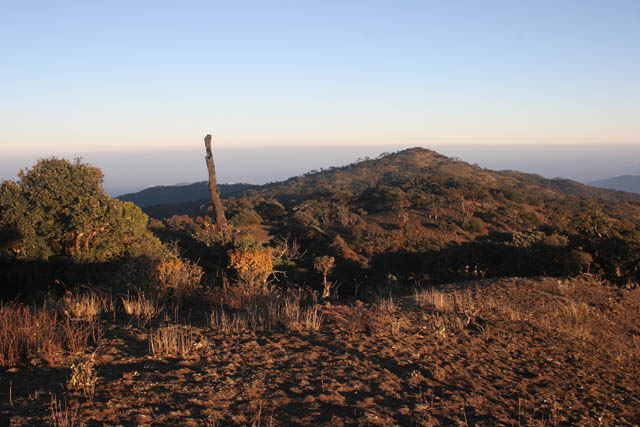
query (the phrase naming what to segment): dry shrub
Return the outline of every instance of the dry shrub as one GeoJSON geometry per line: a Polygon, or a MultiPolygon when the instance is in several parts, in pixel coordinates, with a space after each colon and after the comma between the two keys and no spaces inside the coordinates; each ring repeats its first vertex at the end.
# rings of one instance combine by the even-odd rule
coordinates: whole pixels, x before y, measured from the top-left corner
{"type": "Polygon", "coordinates": [[[321,256],[314,259],[314,269],[319,272],[323,275],[323,289],[322,298],[324,299],[329,298],[333,284],[327,280],[329,273],[333,270],[335,263],[334,257],[328,256],[321,256]]]}
{"type": "Polygon", "coordinates": [[[79,405],[77,402],[71,409],[65,400],[64,404],[60,401],[58,401],[55,395],[52,395],[50,405],[50,425],[53,427],[72,427],[85,425],[78,419],[79,405]]]}
{"type": "Polygon", "coordinates": [[[245,289],[247,293],[263,293],[270,290],[268,280],[274,271],[273,258],[271,249],[257,246],[248,246],[230,250],[228,254],[230,260],[229,267],[235,271],[238,277],[238,284],[245,289]]]}
{"type": "Polygon", "coordinates": [[[106,299],[93,292],[85,293],[71,292],[67,292],[62,299],[61,308],[65,315],[74,319],[90,322],[94,321],[102,312],[106,305],[106,299]]]}
{"type": "Polygon", "coordinates": [[[149,339],[149,350],[154,357],[175,356],[180,356],[185,357],[190,355],[193,351],[195,342],[192,329],[190,327],[178,325],[171,325],[162,327],[150,332],[149,339]]]}
{"type": "Polygon", "coordinates": [[[71,376],[67,383],[67,389],[74,391],[81,391],[84,396],[90,399],[93,399],[95,392],[95,388],[98,378],[95,368],[95,354],[92,354],[88,357],[83,357],[75,361],[71,366],[71,376]]]}
{"type": "Polygon", "coordinates": [[[51,364],[62,351],[63,347],[63,337],[57,327],[57,316],[55,312],[48,310],[44,307],[31,309],[19,304],[0,305],[0,366],[13,366],[29,355],[37,355],[51,364]]]}
{"type": "Polygon", "coordinates": [[[303,250],[300,246],[299,242],[295,239],[291,239],[287,237],[275,237],[271,243],[274,247],[273,252],[275,257],[280,260],[291,261],[296,261],[302,258],[306,254],[306,250],[303,250]]]}
{"type": "Polygon", "coordinates": [[[161,293],[179,296],[187,295],[199,286],[202,277],[204,272],[198,265],[194,264],[187,260],[182,260],[176,257],[161,262],[155,266],[151,277],[161,293]]]}
{"type": "Polygon", "coordinates": [[[142,292],[139,292],[134,295],[126,295],[121,298],[124,309],[127,314],[136,320],[139,327],[143,327],[152,319],[161,313],[163,309],[157,298],[147,295],[142,292]]]}

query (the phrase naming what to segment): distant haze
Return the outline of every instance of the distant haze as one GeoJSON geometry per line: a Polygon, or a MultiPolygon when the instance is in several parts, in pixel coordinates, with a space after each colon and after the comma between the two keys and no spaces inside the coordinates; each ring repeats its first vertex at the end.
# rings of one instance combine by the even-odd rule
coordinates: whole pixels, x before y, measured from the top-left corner
{"type": "MultiPolygon", "coordinates": [[[[585,182],[627,174],[640,175],[640,145],[530,145],[422,144],[425,148],[494,170],[510,169],[539,174],[547,178],[562,177],[585,182]]],[[[389,145],[332,146],[251,148],[214,148],[214,155],[219,182],[243,182],[257,184],[282,180],[305,173],[311,170],[345,165],[367,156],[373,158],[384,152],[397,151],[414,145],[389,145]]],[[[105,175],[104,188],[113,196],[157,185],[169,185],[201,181],[207,178],[203,147],[201,151],[193,149],[178,150],[96,153],[60,153],[58,157],[72,158],[83,157],[84,161],[101,168],[105,175]]],[[[0,157],[0,179],[15,179],[19,169],[32,166],[42,155],[35,153],[7,154],[0,157]]]]}

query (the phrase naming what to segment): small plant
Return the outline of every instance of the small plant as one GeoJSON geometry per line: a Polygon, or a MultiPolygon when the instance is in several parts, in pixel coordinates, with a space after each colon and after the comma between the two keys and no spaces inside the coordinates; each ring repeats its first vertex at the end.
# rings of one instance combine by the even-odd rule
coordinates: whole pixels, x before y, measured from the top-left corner
{"type": "Polygon", "coordinates": [[[65,400],[64,404],[57,399],[55,395],[52,395],[50,405],[50,425],[53,427],[71,427],[84,425],[78,419],[79,405],[77,402],[71,409],[65,400]]]}
{"type": "Polygon", "coordinates": [[[398,306],[396,302],[394,301],[392,296],[390,296],[386,298],[380,298],[377,303],[377,308],[381,311],[387,313],[394,313],[398,311],[398,306]]]}
{"type": "Polygon", "coordinates": [[[95,354],[93,354],[89,357],[81,358],[71,365],[71,376],[67,384],[67,389],[74,391],[77,390],[81,391],[86,398],[93,399],[95,392],[95,388],[98,378],[95,368],[95,354]]]}
{"type": "Polygon", "coordinates": [[[129,295],[123,296],[121,299],[126,313],[136,319],[139,327],[144,327],[149,321],[162,312],[163,309],[156,298],[149,297],[142,292],[140,292],[133,296],[129,295]]]}
{"type": "Polygon", "coordinates": [[[314,259],[314,268],[323,275],[323,289],[322,298],[324,299],[329,298],[331,289],[333,284],[327,280],[327,277],[334,267],[335,259],[329,256],[321,256],[314,259]]]}
{"type": "Polygon", "coordinates": [[[179,356],[186,357],[192,353],[194,345],[193,331],[188,327],[184,327],[177,325],[171,325],[156,329],[149,334],[149,350],[154,357],[175,356],[179,356]]]}
{"type": "Polygon", "coordinates": [[[100,297],[98,294],[91,292],[89,293],[67,292],[62,299],[62,310],[65,315],[74,319],[90,322],[94,321],[99,316],[103,310],[105,305],[105,298],[100,297]]]}
{"type": "Polygon", "coordinates": [[[230,313],[224,310],[214,310],[208,315],[209,322],[209,326],[213,329],[223,333],[236,333],[250,329],[249,328],[249,323],[245,313],[230,313]]]}

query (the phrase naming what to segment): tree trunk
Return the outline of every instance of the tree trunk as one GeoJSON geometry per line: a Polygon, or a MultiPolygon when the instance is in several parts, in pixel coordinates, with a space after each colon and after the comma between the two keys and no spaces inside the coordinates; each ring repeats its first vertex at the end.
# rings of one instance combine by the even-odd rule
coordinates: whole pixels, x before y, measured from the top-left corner
{"type": "Polygon", "coordinates": [[[206,160],[209,177],[209,191],[213,210],[214,210],[216,230],[226,235],[226,220],[220,197],[220,193],[217,184],[216,175],[211,148],[211,135],[206,135],[204,139],[206,150],[206,160]]]}

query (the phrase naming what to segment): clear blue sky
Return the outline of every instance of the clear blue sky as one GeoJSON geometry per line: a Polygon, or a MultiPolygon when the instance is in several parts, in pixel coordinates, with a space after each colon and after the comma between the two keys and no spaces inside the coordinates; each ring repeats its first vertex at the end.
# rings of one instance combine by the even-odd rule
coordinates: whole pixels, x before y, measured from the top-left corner
{"type": "Polygon", "coordinates": [[[201,147],[203,134],[211,132],[220,147],[293,145],[396,144],[427,146],[432,143],[593,143],[640,144],[640,0],[470,1],[221,1],[0,1],[0,153],[29,150],[56,152],[145,149],[154,146],[169,148],[201,147]]]}

